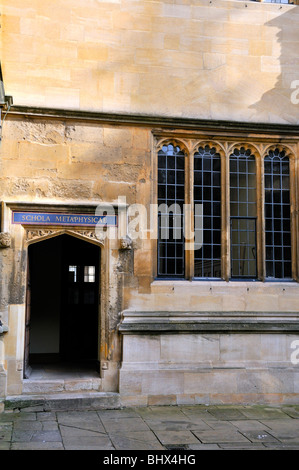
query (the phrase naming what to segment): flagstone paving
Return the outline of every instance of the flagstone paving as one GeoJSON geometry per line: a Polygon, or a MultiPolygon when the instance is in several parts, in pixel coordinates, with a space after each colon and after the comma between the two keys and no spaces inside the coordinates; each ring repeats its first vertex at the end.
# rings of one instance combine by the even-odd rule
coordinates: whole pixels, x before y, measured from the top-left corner
{"type": "Polygon", "coordinates": [[[190,451],[205,450],[243,450],[299,449],[299,405],[275,406],[209,406],[197,405],[195,406],[168,406],[91,411],[66,411],[32,412],[24,410],[17,412],[6,411],[0,414],[0,450],[141,450],[186,450],[190,451]]]}

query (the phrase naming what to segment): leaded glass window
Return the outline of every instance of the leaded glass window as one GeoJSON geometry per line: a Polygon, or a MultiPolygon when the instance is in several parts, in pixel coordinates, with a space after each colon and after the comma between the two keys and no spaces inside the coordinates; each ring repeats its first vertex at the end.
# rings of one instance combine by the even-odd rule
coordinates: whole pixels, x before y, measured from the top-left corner
{"type": "Polygon", "coordinates": [[[231,146],[230,142],[194,144],[189,136],[181,146],[173,142],[163,145],[157,154],[158,236],[157,249],[158,253],[156,274],[160,278],[168,279],[227,280],[288,280],[297,279],[297,267],[292,257],[297,251],[296,220],[291,218],[291,204],[294,204],[294,212],[299,210],[295,192],[295,167],[293,159],[284,147],[269,149],[267,144],[247,144],[231,146]],[[263,146],[268,149],[263,159],[263,146]],[[226,153],[225,148],[234,148],[226,153]]]}
{"type": "Polygon", "coordinates": [[[207,145],[204,147],[199,147],[198,151],[194,154],[194,205],[202,205],[202,210],[199,216],[198,211],[194,210],[194,224],[195,230],[202,230],[202,246],[194,251],[194,276],[202,278],[221,278],[221,159],[215,148],[207,145]]]}
{"type": "Polygon", "coordinates": [[[291,249],[291,234],[290,211],[290,177],[289,160],[284,151],[279,151],[279,148],[274,150],[270,150],[264,161],[265,195],[265,231],[266,265],[266,278],[292,278],[291,249]]]}
{"type": "Polygon", "coordinates": [[[185,154],[179,147],[169,144],[162,147],[158,154],[158,256],[158,275],[164,277],[184,277],[185,269],[184,237],[183,234],[183,216],[185,196],[185,154]]]}
{"type": "Polygon", "coordinates": [[[257,278],[256,250],[256,218],[257,214],[256,201],[256,167],[255,158],[251,151],[242,147],[239,149],[235,149],[233,153],[230,157],[230,207],[231,229],[231,274],[232,278],[257,278]]]}

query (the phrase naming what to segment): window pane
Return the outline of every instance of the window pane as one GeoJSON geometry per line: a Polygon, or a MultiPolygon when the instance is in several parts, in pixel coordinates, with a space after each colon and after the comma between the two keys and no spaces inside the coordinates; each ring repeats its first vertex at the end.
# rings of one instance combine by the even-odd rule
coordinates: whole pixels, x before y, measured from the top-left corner
{"type": "Polygon", "coordinates": [[[183,206],[185,198],[185,156],[179,147],[170,144],[164,146],[158,153],[158,202],[159,206],[158,211],[158,276],[163,277],[184,277],[184,250],[183,227],[183,206]]]}
{"type": "Polygon", "coordinates": [[[68,267],[70,268],[69,269],[68,278],[70,282],[77,282],[78,271],[78,267],[73,265],[68,267]]]}
{"type": "Polygon", "coordinates": [[[194,260],[194,276],[202,278],[221,278],[221,177],[221,160],[220,156],[215,149],[205,145],[205,148],[200,148],[194,155],[194,214],[195,238],[201,242],[195,243],[194,260]],[[201,215],[197,215],[200,211],[201,215]]]}
{"type": "Polygon", "coordinates": [[[95,282],[95,266],[84,266],[84,282],[95,282]]]}
{"type": "Polygon", "coordinates": [[[231,226],[231,274],[232,278],[257,278],[256,250],[256,217],[257,213],[256,196],[256,167],[255,158],[251,151],[241,147],[240,149],[236,149],[230,157],[230,204],[231,226]]]}
{"type": "Polygon", "coordinates": [[[256,259],[256,219],[249,219],[233,218],[231,221],[231,273],[232,277],[256,278],[257,274],[256,259]]]}
{"type": "Polygon", "coordinates": [[[266,276],[269,278],[275,278],[279,279],[286,278],[291,278],[291,246],[290,211],[289,169],[289,160],[284,153],[277,149],[274,151],[270,151],[266,157],[264,162],[265,182],[265,187],[267,184],[267,189],[265,195],[265,216],[267,217],[265,225],[266,255],[266,276]],[[271,180],[271,186],[266,182],[271,180]]]}

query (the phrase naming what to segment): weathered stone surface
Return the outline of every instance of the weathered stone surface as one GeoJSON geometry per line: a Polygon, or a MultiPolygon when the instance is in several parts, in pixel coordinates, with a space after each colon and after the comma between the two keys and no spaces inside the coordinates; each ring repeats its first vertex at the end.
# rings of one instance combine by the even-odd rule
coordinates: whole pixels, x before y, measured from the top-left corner
{"type": "Polygon", "coordinates": [[[46,382],[47,381],[41,381],[35,380],[37,381],[24,381],[23,386],[23,393],[26,394],[34,394],[39,393],[43,394],[47,393],[60,392],[64,390],[64,381],[62,380],[54,380],[46,382]]]}
{"type": "Polygon", "coordinates": [[[116,409],[120,407],[119,395],[115,393],[93,392],[86,392],[85,394],[67,393],[48,395],[37,395],[33,396],[27,395],[23,395],[12,397],[7,397],[5,401],[5,409],[9,410],[24,409],[24,412],[30,408],[30,413],[34,410],[38,412],[50,411],[90,409],[116,409]]]}
{"type": "MultiPolygon", "coordinates": [[[[289,102],[289,90],[281,84],[286,81],[289,88],[288,63],[298,43],[296,23],[293,18],[295,11],[289,12],[290,6],[277,11],[266,4],[249,4],[246,8],[223,0],[208,6],[203,2],[195,5],[181,4],[139,2],[137,10],[134,1],[129,4],[122,1],[110,4],[96,3],[86,8],[81,1],[77,1],[70,24],[67,6],[60,6],[61,13],[59,19],[41,5],[33,5],[31,17],[23,6],[13,7],[5,1],[3,23],[5,52],[9,58],[5,70],[10,92],[14,95],[15,102],[33,105],[74,109],[96,109],[161,115],[186,115],[237,120],[241,114],[245,120],[250,120],[254,111],[256,120],[270,122],[274,121],[297,122],[296,107],[289,102]],[[22,48],[37,51],[36,55],[30,55],[30,67],[28,67],[28,55],[21,54],[22,48]],[[25,67],[27,74],[26,87],[20,86],[25,67]],[[245,58],[248,65],[247,77],[242,73],[245,58]],[[250,87],[253,75],[259,87],[250,87]],[[41,61],[46,47],[47,52],[47,62],[41,61]],[[282,36],[291,46],[285,47],[281,42],[282,36]],[[212,41],[210,35],[212,28],[215,32],[212,41]],[[47,47],[46,41],[50,41],[51,47],[47,47]]],[[[61,138],[61,134],[43,133],[44,141],[51,142],[61,138]]],[[[296,76],[296,65],[293,64],[292,76],[296,76]]],[[[106,138],[109,144],[109,134],[106,138]]]]}
{"type": "Polygon", "coordinates": [[[159,336],[150,336],[146,337],[142,335],[140,336],[127,336],[123,338],[124,344],[124,362],[128,361],[137,362],[155,362],[160,361],[161,356],[160,355],[160,341],[161,341],[159,336]]]}
{"type": "Polygon", "coordinates": [[[198,443],[198,441],[194,435],[189,431],[184,430],[180,431],[175,431],[169,430],[165,431],[157,430],[159,431],[155,431],[155,433],[163,445],[174,444],[179,446],[181,444],[191,444],[198,443]]]}
{"type": "Polygon", "coordinates": [[[83,436],[85,431],[97,432],[100,433],[104,432],[104,428],[101,421],[98,416],[96,412],[88,411],[83,412],[77,411],[70,411],[66,412],[57,412],[57,420],[60,426],[65,428],[66,433],[70,433],[73,428],[77,430],[76,433],[80,431],[83,436]]]}
{"type": "MultiPolygon", "coordinates": [[[[196,405],[187,407],[169,406],[126,408],[118,410],[46,412],[41,413],[7,412],[1,415],[0,434],[5,438],[0,443],[0,450],[17,449],[51,449],[82,450],[86,449],[119,450],[178,450],[178,447],[188,450],[229,449],[241,450],[298,448],[298,419],[292,418],[283,411],[285,407],[245,406],[200,406],[196,405]],[[250,411],[254,419],[246,416],[250,411]],[[118,429],[114,425],[107,429],[110,423],[117,425],[118,429]],[[241,415],[243,419],[233,419],[241,415]],[[45,425],[51,425],[46,430],[45,425]],[[6,422],[3,418],[11,420],[6,422]],[[271,415],[270,419],[264,418],[271,415]]],[[[295,406],[289,406],[288,410],[296,410],[295,406]]]]}
{"type": "Polygon", "coordinates": [[[10,233],[6,232],[2,232],[1,234],[0,232],[0,248],[6,248],[10,247],[11,243],[11,237],[10,233]]]}
{"type": "Polygon", "coordinates": [[[2,441],[4,442],[0,442],[0,450],[10,450],[10,446],[11,446],[10,442],[8,442],[2,441]]]}
{"type": "Polygon", "coordinates": [[[216,444],[205,444],[197,443],[199,444],[194,443],[196,444],[189,444],[188,447],[189,450],[220,450],[220,447],[216,444]]]}
{"type": "Polygon", "coordinates": [[[247,443],[250,441],[246,437],[237,431],[216,429],[208,431],[194,431],[195,436],[203,443],[229,443],[227,442],[234,443],[247,443]]]}
{"type": "Polygon", "coordinates": [[[23,442],[13,442],[11,445],[11,450],[64,450],[64,447],[61,441],[55,442],[50,441],[46,442],[27,442],[21,441],[23,442]]]}
{"type": "Polygon", "coordinates": [[[19,420],[14,423],[14,431],[31,431],[42,430],[42,424],[41,422],[37,420],[33,421],[29,420],[19,420]]]}
{"type": "Polygon", "coordinates": [[[264,431],[242,431],[242,434],[249,439],[252,443],[263,442],[277,442],[277,440],[271,432],[263,430],[264,431]]]}
{"type": "Polygon", "coordinates": [[[202,419],[189,419],[185,418],[179,419],[175,416],[172,420],[169,416],[169,418],[159,419],[158,417],[155,419],[148,419],[144,418],[147,424],[152,430],[157,431],[173,431],[196,430],[207,430],[211,427],[205,423],[202,419]]]}
{"type": "Polygon", "coordinates": [[[109,437],[107,436],[103,436],[97,435],[99,436],[77,436],[63,437],[63,445],[65,450],[113,450],[114,448],[109,437]]]}
{"type": "Polygon", "coordinates": [[[142,431],[147,431],[148,427],[141,418],[137,417],[138,418],[110,418],[108,419],[102,418],[105,428],[109,433],[115,433],[123,431],[129,431],[133,432],[142,431]]]}
{"type": "Polygon", "coordinates": [[[112,442],[116,450],[125,450],[129,449],[136,450],[163,450],[164,448],[156,437],[152,432],[148,431],[130,431],[125,433],[111,433],[110,436],[112,442]]]}

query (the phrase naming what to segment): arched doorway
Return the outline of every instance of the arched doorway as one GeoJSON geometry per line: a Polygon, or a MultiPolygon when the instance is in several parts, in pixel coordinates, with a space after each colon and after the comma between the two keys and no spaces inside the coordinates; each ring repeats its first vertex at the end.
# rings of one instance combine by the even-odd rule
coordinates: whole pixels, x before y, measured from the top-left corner
{"type": "Polygon", "coordinates": [[[100,267],[100,247],[69,235],[62,235],[33,244],[28,247],[28,278],[26,316],[25,354],[25,378],[29,376],[30,367],[39,364],[63,364],[73,368],[85,366],[97,370],[99,345],[100,267]]]}

